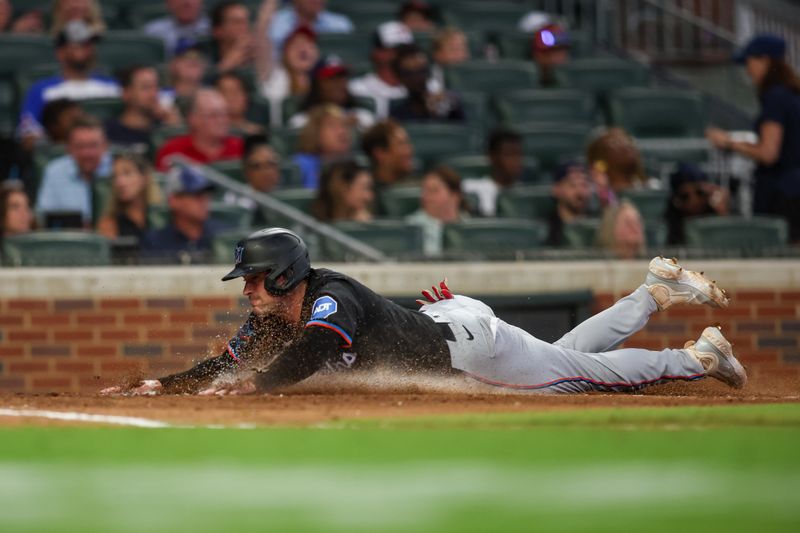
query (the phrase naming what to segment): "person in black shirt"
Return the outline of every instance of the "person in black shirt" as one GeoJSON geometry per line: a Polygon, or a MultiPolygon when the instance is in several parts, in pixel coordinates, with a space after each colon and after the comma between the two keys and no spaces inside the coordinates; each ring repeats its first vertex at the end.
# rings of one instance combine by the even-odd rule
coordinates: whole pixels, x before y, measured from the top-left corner
{"type": "Polygon", "coordinates": [[[582,163],[572,161],[561,165],[555,170],[552,194],[556,201],[554,208],[548,219],[549,230],[546,245],[556,247],[565,246],[567,242],[564,230],[565,225],[570,224],[587,216],[589,209],[589,203],[591,196],[591,186],[587,171],[582,163]]]}
{"type": "MultiPolygon", "coordinates": [[[[273,391],[299,382],[321,371],[366,368],[382,363],[410,371],[458,372],[487,384],[516,389],[556,392],[582,392],[594,390],[633,390],[670,380],[696,380],[710,375],[736,388],[746,383],[746,375],[718,328],[706,328],[697,342],[689,342],[683,350],[612,349],[644,326],[650,314],[681,302],[723,307],[729,302],[723,291],[701,274],[683,270],[675,261],[657,257],[652,261],[644,284],[608,309],[579,325],[554,344],[546,343],[496,317],[490,308],[480,301],[452,293],[445,282],[423,293],[426,299],[419,311],[404,308],[382,297],[354,279],[331,270],[310,268],[307,246],[297,234],[278,227],[258,231],[236,244],[234,269],[221,279],[244,278],[244,293],[253,309],[248,319],[219,356],[207,360],[186,371],[153,380],[145,380],[128,392],[135,394],[163,392],[212,394],[273,391]],[[231,374],[241,379],[243,370],[251,373],[243,381],[223,386],[216,378],[231,374]]],[[[101,390],[105,395],[125,392],[122,386],[101,390]]]]}

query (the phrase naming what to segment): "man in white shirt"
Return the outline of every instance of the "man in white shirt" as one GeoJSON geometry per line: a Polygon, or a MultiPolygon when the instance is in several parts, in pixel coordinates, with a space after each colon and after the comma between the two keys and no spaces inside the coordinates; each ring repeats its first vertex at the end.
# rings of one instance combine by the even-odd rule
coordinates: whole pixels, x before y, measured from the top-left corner
{"type": "Polygon", "coordinates": [[[407,97],[407,91],[395,74],[392,64],[396,55],[395,48],[401,45],[414,43],[413,35],[407,26],[399,22],[394,21],[381,24],[376,30],[373,39],[373,49],[370,55],[373,66],[373,71],[358,78],[351,80],[349,87],[350,92],[356,96],[370,97],[376,99],[376,115],[379,119],[389,117],[390,100],[401,99],[407,97]]]}
{"type": "Polygon", "coordinates": [[[163,39],[168,56],[173,56],[179,43],[184,42],[197,42],[200,38],[210,35],[210,22],[203,9],[203,0],[166,0],[167,7],[171,15],[151,21],[144,26],[143,31],[147,35],[163,39]]]}

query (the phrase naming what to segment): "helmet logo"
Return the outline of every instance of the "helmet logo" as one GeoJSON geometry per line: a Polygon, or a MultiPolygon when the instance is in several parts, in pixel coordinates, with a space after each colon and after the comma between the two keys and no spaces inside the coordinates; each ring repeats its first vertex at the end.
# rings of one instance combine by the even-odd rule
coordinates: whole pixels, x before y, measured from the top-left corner
{"type": "Polygon", "coordinates": [[[238,265],[242,263],[244,250],[244,246],[240,245],[238,245],[235,250],[234,255],[234,260],[236,265],[238,265]]]}

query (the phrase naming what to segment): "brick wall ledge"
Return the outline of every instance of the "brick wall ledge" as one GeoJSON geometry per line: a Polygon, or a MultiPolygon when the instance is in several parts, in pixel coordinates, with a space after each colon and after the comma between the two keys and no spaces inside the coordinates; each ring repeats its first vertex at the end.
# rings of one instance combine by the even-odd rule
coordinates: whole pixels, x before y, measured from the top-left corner
{"type": "MultiPolygon", "coordinates": [[[[366,264],[357,263],[322,265],[349,274],[382,294],[393,296],[407,296],[447,276],[451,287],[463,294],[479,296],[483,294],[507,295],[589,289],[597,293],[617,294],[633,289],[641,283],[647,268],[647,261],[584,261],[578,262],[414,263],[366,264]]],[[[227,265],[182,267],[144,267],[0,269],[0,298],[62,298],[220,296],[237,297],[243,285],[235,281],[224,283],[219,280],[228,270],[227,265]]],[[[721,286],[731,291],[742,289],[796,290],[800,288],[800,259],[772,259],[768,260],[714,260],[688,261],[683,263],[686,268],[704,270],[713,276],[721,286]]]]}

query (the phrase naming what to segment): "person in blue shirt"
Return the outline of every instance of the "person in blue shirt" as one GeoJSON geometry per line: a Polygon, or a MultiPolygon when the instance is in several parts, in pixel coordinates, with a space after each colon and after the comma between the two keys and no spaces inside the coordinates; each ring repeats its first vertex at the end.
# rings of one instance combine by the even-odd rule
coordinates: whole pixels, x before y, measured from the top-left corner
{"type": "Polygon", "coordinates": [[[716,128],[710,128],[706,133],[708,138],[717,148],[733,151],[755,160],[757,167],[755,172],[754,213],[784,216],[789,224],[791,242],[800,242],[800,79],[785,59],[786,45],[782,38],[769,34],[762,34],[753,38],[735,57],[737,62],[744,65],[758,92],[760,104],[760,112],[754,126],[759,140],[754,143],[733,140],[728,133],[716,128]]]}
{"type": "Polygon", "coordinates": [[[141,258],[143,262],[158,263],[187,264],[206,263],[210,259],[212,240],[217,233],[228,228],[221,224],[210,219],[210,206],[211,194],[215,187],[203,174],[191,167],[180,165],[171,168],[168,173],[166,187],[170,217],[169,221],[165,227],[148,231],[143,238],[141,245],[141,258]]]}
{"type": "Polygon", "coordinates": [[[286,6],[277,12],[270,27],[269,36],[273,42],[273,53],[279,54],[285,39],[298,25],[306,25],[313,29],[317,34],[326,33],[349,33],[354,31],[354,26],[350,19],[344,15],[325,10],[327,0],[293,0],[291,6],[286,6]]]}
{"type": "Polygon", "coordinates": [[[108,179],[111,173],[111,158],[103,128],[100,122],[91,117],[81,117],[76,119],[69,131],[66,144],[67,154],[50,161],[45,168],[36,203],[36,211],[41,217],[52,212],[80,212],[85,227],[91,227],[93,215],[93,185],[96,179],[108,179]]]}
{"type": "Polygon", "coordinates": [[[100,37],[81,20],[68,23],[55,39],[56,55],[61,70],[60,74],[40,80],[31,86],[24,99],[17,133],[27,148],[32,147],[34,142],[45,134],[42,124],[42,110],[47,102],[62,98],[77,100],[105,97],[117,97],[120,93],[120,88],[116,81],[112,78],[94,73],[93,69],[95,61],[95,44],[100,37]]]}

